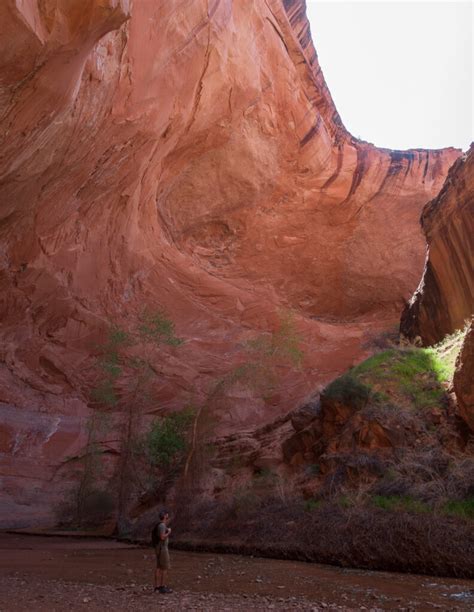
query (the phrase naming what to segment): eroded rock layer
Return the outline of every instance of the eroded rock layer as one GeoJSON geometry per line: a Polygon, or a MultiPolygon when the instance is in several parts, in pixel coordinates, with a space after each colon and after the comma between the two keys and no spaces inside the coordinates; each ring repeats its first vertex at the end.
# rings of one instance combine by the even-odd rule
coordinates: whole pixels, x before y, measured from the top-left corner
{"type": "Polygon", "coordinates": [[[465,422],[471,431],[474,432],[474,324],[472,321],[467,331],[462,348],[457,360],[453,383],[454,391],[456,395],[459,415],[465,422]]]}
{"type": "Polygon", "coordinates": [[[441,340],[444,336],[464,327],[465,323],[474,312],[474,144],[468,153],[457,161],[450,170],[444,186],[439,195],[424,208],[421,220],[428,244],[428,251],[424,273],[419,286],[402,316],[401,331],[411,338],[419,336],[425,344],[432,344],[441,340]]]}
{"type": "MultiPolygon", "coordinates": [[[[184,401],[201,401],[216,378],[228,371],[239,357],[239,342],[274,328],[279,310],[294,309],[306,356],[303,370],[281,372],[279,390],[270,403],[241,390],[232,395],[233,409],[216,415],[217,433],[256,427],[282,413],[365,354],[368,338],[394,325],[401,302],[412,294],[423,268],[424,241],[417,221],[423,204],[437,194],[458,151],[390,151],[356,140],[345,130],[328,92],[311,39],[302,0],[259,0],[251,3],[232,0],[161,1],[95,0],[14,0],[0,5],[0,294],[1,526],[53,523],[54,509],[74,475],[68,464],[83,451],[91,410],[88,400],[97,342],[112,319],[126,328],[144,306],[158,306],[170,314],[185,345],[161,352],[160,383],[148,412],[182,407],[184,401]]],[[[112,426],[100,443],[112,466],[120,454],[119,430],[112,426]]]]}

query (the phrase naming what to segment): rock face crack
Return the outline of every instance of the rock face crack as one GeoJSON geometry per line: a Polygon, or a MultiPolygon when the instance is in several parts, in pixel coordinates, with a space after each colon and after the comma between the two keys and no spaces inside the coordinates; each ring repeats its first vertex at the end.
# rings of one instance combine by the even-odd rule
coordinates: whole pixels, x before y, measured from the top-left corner
{"type": "Polygon", "coordinates": [[[268,17],[266,18],[280,39],[287,53],[290,55],[288,47],[281,32],[279,30],[275,23],[270,19],[268,17]]]}
{"type": "Polygon", "coordinates": [[[184,133],[187,134],[191,129],[195,121],[201,100],[204,83],[204,79],[209,66],[211,51],[211,25],[209,22],[207,33],[207,43],[205,52],[204,56],[203,67],[197,86],[190,118],[186,126],[184,133]]]}

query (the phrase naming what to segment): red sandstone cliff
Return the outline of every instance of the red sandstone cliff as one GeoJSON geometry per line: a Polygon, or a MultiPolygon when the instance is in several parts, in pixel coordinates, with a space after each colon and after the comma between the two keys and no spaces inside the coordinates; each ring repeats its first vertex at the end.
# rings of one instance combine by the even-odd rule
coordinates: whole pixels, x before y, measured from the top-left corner
{"type": "Polygon", "coordinates": [[[474,309],[474,146],[472,144],[469,152],[454,164],[438,197],[425,206],[421,219],[422,226],[428,243],[428,251],[425,268],[421,282],[402,316],[401,332],[410,337],[420,336],[424,343],[431,344],[441,340],[445,335],[463,327],[466,320],[470,318],[474,309]]]}
{"type": "Polygon", "coordinates": [[[467,331],[462,348],[456,363],[456,369],[453,381],[453,387],[457,400],[459,416],[463,419],[472,432],[474,432],[474,323],[471,321],[470,327],[467,331]]]}
{"type": "MultiPolygon", "coordinates": [[[[13,0],[0,6],[0,320],[0,429],[1,525],[52,521],[52,505],[63,497],[65,458],[80,452],[85,440],[92,353],[98,337],[110,319],[126,324],[145,304],[158,305],[172,315],[185,346],[163,352],[162,384],[157,393],[157,407],[179,408],[185,398],[203,396],[211,380],[228,370],[238,355],[237,343],[273,326],[279,308],[295,309],[306,352],[304,371],[282,374],[280,394],[271,406],[247,395],[235,394],[233,414],[218,414],[219,429],[229,431],[260,424],[284,411],[362,356],[367,334],[385,330],[396,320],[400,304],[411,295],[422,272],[425,246],[418,220],[423,204],[437,194],[458,151],[390,151],[356,140],[345,130],[332,101],[318,63],[301,0],[261,0],[251,3],[228,0],[201,0],[191,3],[114,0],[13,0]]],[[[112,464],[117,453],[117,436],[112,430],[103,442],[112,464]]]]}

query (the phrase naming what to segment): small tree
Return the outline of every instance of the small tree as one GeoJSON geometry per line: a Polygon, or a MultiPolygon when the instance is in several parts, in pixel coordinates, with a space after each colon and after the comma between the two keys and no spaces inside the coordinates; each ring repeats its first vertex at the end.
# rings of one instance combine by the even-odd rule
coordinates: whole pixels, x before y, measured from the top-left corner
{"type": "Polygon", "coordinates": [[[73,519],[80,525],[87,525],[103,518],[111,512],[111,495],[97,487],[103,470],[102,461],[102,450],[99,441],[110,425],[108,415],[100,411],[95,411],[87,421],[87,441],[85,449],[79,457],[75,458],[81,465],[79,485],[74,497],[73,519]],[[104,501],[108,497],[108,504],[104,501]]]}
{"type": "Polygon", "coordinates": [[[172,464],[179,464],[184,456],[188,445],[188,433],[193,420],[193,411],[189,409],[183,411],[174,413],[162,418],[154,421],[146,438],[146,449],[151,465],[167,468],[172,464]]]}
{"type": "Polygon", "coordinates": [[[217,403],[222,404],[225,392],[238,384],[247,387],[263,398],[267,398],[274,390],[278,384],[278,369],[283,368],[300,368],[303,357],[303,353],[300,347],[302,340],[296,329],[292,313],[287,312],[280,314],[278,325],[274,332],[261,335],[247,342],[243,346],[245,360],[216,382],[209,394],[206,401],[196,412],[192,430],[191,442],[184,470],[185,479],[190,472],[192,463],[196,456],[198,447],[205,448],[209,433],[206,429],[206,423],[212,422],[211,414],[217,403]]]}
{"type": "Polygon", "coordinates": [[[142,416],[145,408],[152,402],[152,388],[155,381],[161,377],[156,365],[160,359],[160,350],[163,345],[178,347],[184,342],[176,336],[174,325],[161,310],[143,312],[128,332],[115,324],[111,325],[104,343],[99,346],[99,354],[97,360],[97,382],[90,395],[95,409],[89,424],[89,441],[84,454],[85,467],[79,487],[81,499],[85,498],[85,492],[92,488],[100,475],[101,452],[99,447],[98,440],[103,432],[99,425],[100,419],[110,412],[118,412],[124,415],[120,443],[120,458],[118,470],[118,502],[119,522],[124,518],[133,488],[132,484],[140,481],[135,467],[142,450],[139,442],[142,416]]]}

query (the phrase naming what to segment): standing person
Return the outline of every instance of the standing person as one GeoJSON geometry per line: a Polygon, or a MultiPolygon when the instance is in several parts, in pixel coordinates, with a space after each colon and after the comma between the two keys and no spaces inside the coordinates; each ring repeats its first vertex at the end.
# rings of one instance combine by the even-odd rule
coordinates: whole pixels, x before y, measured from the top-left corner
{"type": "Polygon", "coordinates": [[[161,511],[159,515],[159,523],[154,528],[152,532],[152,543],[155,548],[157,565],[154,577],[154,591],[164,594],[173,592],[170,588],[165,585],[166,572],[171,568],[168,547],[168,543],[171,530],[168,526],[169,518],[169,513],[166,511],[161,511]]]}

